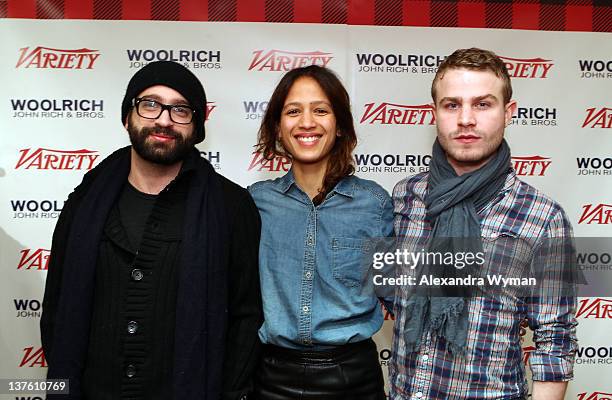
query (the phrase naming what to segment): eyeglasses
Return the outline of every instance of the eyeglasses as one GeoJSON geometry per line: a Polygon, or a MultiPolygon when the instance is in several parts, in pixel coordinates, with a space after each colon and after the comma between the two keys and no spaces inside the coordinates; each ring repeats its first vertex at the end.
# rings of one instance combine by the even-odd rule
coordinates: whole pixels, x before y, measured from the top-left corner
{"type": "Polygon", "coordinates": [[[147,119],[156,119],[160,117],[164,110],[168,110],[171,120],[176,123],[181,124],[188,124],[192,122],[195,111],[192,107],[180,104],[174,105],[163,104],[155,100],[144,98],[135,98],[132,103],[135,107],[138,115],[147,119]]]}

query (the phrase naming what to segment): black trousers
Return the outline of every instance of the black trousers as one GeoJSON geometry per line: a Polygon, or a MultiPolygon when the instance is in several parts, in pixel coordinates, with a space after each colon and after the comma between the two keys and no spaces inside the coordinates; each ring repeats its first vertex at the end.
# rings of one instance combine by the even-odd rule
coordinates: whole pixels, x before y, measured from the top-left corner
{"type": "Polygon", "coordinates": [[[343,345],[330,350],[305,352],[271,345],[264,345],[262,359],[255,378],[255,398],[261,400],[385,400],[383,377],[375,344],[369,339],[362,342],[343,345]]]}

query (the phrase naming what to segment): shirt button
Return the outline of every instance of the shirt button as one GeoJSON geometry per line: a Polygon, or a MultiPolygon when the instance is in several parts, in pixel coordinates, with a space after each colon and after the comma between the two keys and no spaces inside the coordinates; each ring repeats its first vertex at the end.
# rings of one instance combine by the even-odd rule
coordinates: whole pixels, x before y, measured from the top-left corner
{"type": "Polygon", "coordinates": [[[415,392],[415,397],[417,398],[421,398],[423,397],[423,393],[421,392],[417,392],[416,394],[415,392]]]}
{"type": "Polygon", "coordinates": [[[131,272],[131,278],[135,281],[141,281],[143,277],[143,273],[142,270],[138,269],[133,269],[131,272]]]}
{"type": "Polygon", "coordinates": [[[309,308],[308,306],[304,306],[303,308],[302,306],[302,309],[304,313],[308,313],[309,312],[309,308]]]}
{"type": "Polygon", "coordinates": [[[127,325],[127,332],[130,334],[135,334],[138,328],[138,323],[135,321],[129,321],[127,325]]]}
{"type": "Polygon", "coordinates": [[[427,361],[429,358],[429,356],[427,355],[423,355],[422,358],[423,361],[427,361]]]}
{"type": "Polygon", "coordinates": [[[130,378],[134,377],[136,374],[136,367],[133,365],[131,364],[127,366],[125,372],[127,377],[130,378]]]}
{"type": "Polygon", "coordinates": [[[308,279],[310,279],[312,275],[313,274],[309,271],[308,270],[305,274],[305,277],[308,279]]]}

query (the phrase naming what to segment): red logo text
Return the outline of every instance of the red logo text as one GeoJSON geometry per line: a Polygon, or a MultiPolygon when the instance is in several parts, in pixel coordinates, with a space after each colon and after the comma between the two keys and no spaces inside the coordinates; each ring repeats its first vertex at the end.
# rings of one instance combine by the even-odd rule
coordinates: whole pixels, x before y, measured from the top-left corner
{"type": "Polygon", "coordinates": [[[25,270],[35,269],[36,270],[47,270],[49,261],[50,251],[46,249],[24,249],[20,251],[21,253],[21,258],[17,267],[18,270],[22,269],[25,270]]]}
{"type": "Polygon", "coordinates": [[[45,358],[42,347],[37,348],[33,347],[28,347],[23,349],[24,354],[22,359],[18,367],[47,367],[45,358]]]}
{"type": "Polygon", "coordinates": [[[60,69],[92,69],[100,54],[97,50],[93,50],[85,48],[72,50],[58,49],[39,46],[31,50],[27,47],[19,49],[20,55],[15,68],[37,68],[60,69]]]}
{"type": "Polygon", "coordinates": [[[513,166],[518,176],[544,176],[547,169],[551,164],[550,158],[539,156],[512,157],[513,166]]]}
{"type": "Polygon", "coordinates": [[[579,307],[576,314],[576,318],[581,317],[585,319],[591,318],[598,319],[612,319],[612,300],[600,298],[594,299],[583,299],[579,301],[579,307]]]}
{"type": "Polygon", "coordinates": [[[598,110],[595,108],[590,108],[586,110],[587,115],[583,123],[582,128],[589,126],[591,128],[605,128],[609,129],[612,128],[612,108],[604,107],[598,110]]]}
{"type": "Polygon", "coordinates": [[[46,170],[90,170],[99,156],[98,151],[91,151],[86,149],[70,151],[46,149],[42,148],[34,149],[20,149],[21,155],[14,169],[22,168],[27,169],[32,168],[46,170]]]}
{"type": "Polygon", "coordinates": [[[253,152],[253,157],[247,171],[255,170],[259,171],[278,172],[282,171],[286,172],[290,170],[291,164],[291,160],[286,157],[277,156],[269,160],[264,158],[262,153],[258,152],[253,152]]]}
{"type": "Polygon", "coordinates": [[[600,204],[596,205],[592,204],[583,205],[583,212],[578,222],[579,224],[583,223],[590,224],[608,224],[612,223],[612,205],[606,204],[600,204]]]}
{"type": "Polygon", "coordinates": [[[433,106],[427,104],[414,106],[410,105],[406,105],[383,102],[378,105],[374,103],[369,103],[365,104],[365,111],[359,123],[367,123],[372,124],[376,123],[383,124],[414,125],[435,125],[435,118],[433,110],[433,106]]]}
{"type": "Polygon", "coordinates": [[[267,71],[288,71],[300,67],[311,65],[316,65],[324,67],[333,59],[332,53],[328,53],[319,51],[305,52],[292,52],[274,49],[269,51],[261,50],[257,50],[253,51],[254,56],[248,70],[267,71]]]}
{"type": "Polygon", "coordinates": [[[504,61],[509,74],[511,78],[546,78],[550,70],[554,64],[549,61],[553,61],[540,58],[526,59],[521,59],[499,56],[504,61]]]}

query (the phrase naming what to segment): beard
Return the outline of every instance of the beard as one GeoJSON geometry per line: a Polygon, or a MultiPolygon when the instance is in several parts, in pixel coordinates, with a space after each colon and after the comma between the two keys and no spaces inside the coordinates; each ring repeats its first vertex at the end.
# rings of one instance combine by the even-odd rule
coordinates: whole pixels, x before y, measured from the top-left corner
{"type": "Polygon", "coordinates": [[[129,134],[130,141],[135,152],[142,158],[147,161],[157,164],[168,165],[172,165],[185,159],[195,144],[195,136],[193,132],[186,138],[172,129],[167,127],[138,127],[133,124],[132,119],[129,117],[127,129],[129,134]],[[170,142],[152,142],[147,140],[152,133],[158,133],[173,138],[170,142]]]}

